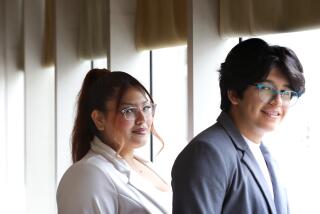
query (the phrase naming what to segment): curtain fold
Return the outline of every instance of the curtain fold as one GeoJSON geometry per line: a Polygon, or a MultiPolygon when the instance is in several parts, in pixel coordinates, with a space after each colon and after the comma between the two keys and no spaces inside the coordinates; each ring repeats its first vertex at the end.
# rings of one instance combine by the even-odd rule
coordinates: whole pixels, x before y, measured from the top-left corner
{"type": "Polygon", "coordinates": [[[55,4],[54,0],[46,0],[45,3],[45,19],[44,34],[42,58],[42,63],[44,67],[54,66],[55,60],[55,4]]]}
{"type": "Polygon", "coordinates": [[[269,33],[289,32],[309,29],[318,28],[320,27],[320,1],[316,0],[267,0],[269,1],[261,0],[220,0],[220,32],[221,36],[246,36],[259,35],[269,33]]]}
{"type": "Polygon", "coordinates": [[[84,59],[88,59],[90,60],[100,58],[107,57],[107,31],[108,27],[107,18],[107,13],[110,11],[107,11],[107,0],[80,0],[80,16],[78,48],[78,54],[80,58],[84,59]]]}
{"type": "Polygon", "coordinates": [[[137,0],[136,17],[136,46],[138,50],[147,50],[159,48],[172,46],[183,45],[187,43],[187,0],[137,0]]]}

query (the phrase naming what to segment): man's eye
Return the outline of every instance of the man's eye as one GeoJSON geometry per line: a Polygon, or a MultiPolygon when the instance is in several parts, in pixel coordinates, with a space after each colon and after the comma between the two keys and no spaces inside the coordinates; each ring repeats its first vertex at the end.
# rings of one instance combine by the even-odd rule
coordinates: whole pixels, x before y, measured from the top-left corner
{"type": "Polygon", "coordinates": [[[273,91],[273,88],[269,86],[261,86],[261,88],[259,88],[263,91],[267,92],[271,91],[269,92],[273,91]]]}
{"type": "Polygon", "coordinates": [[[291,99],[295,96],[296,96],[295,92],[291,91],[283,91],[282,94],[283,97],[287,97],[287,98],[291,99]]]}
{"type": "Polygon", "coordinates": [[[291,96],[291,91],[283,91],[282,94],[286,96],[291,96]]]}

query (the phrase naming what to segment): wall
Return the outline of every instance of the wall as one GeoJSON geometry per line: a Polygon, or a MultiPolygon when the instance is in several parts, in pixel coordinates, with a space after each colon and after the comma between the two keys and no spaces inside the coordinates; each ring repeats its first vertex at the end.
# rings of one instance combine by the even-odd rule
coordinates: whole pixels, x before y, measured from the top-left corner
{"type": "MultiPolygon", "coordinates": [[[[6,142],[6,92],[5,69],[5,37],[4,33],[0,33],[0,172],[2,176],[0,176],[0,189],[4,190],[7,182],[7,167],[6,142]]],[[[4,1],[0,1],[0,32],[5,32],[5,3],[4,1]]],[[[4,201],[5,196],[4,193],[0,193],[0,201],[4,201]]]]}
{"type": "Polygon", "coordinates": [[[27,213],[55,213],[55,153],[54,120],[54,68],[43,68],[41,64],[42,45],[43,41],[44,13],[44,1],[40,0],[24,0],[24,59],[25,63],[24,70],[25,76],[24,80],[25,110],[25,175],[26,201],[26,207],[27,213]]]}
{"type": "Polygon", "coordinates": [[[224,39],[220,38],[218,30],[219,18],[219,6],[218,1],[206,0],[189,0],[189,13],[193,16],[189,16],[188,53],[188,77],[189,85],[188,89],[189,107],[189,139],[190,139],[201,131],[214,123],[220,112],[220,91],[218,81],[218,70],[220,65],[224,60],[229,50],[232,46],[236,44],[236,39],[224,39]]]}
{"type": "Polygon", "coordinates": [[[1,39],[0,44],[1,48],[0,82],[0,93],[1,105],[0,110],[1,138],[0,145],[1,149],[0,180],[1,189],[0,198],[4,205],[4,209],[11,207],[12,213],[17,213],[25,208],[24,197],[25,190],[24,187],[25,181],[24,172],[25,174],[24,155],[25,151],[24,138],[25,133],[24,126],[24,105],[24,72],[18,67],[18,57],[21,53],[22,25],[22,1],[18,0],[8,1],[10,0],[2,0],[0,4],[1,6],[1,39]],[[21,201],[20,206],[15,205],[16,200],[21,201]]]}
{"type": "Polygon", "coordinates": [[[67,167],[71,164],[70,138],[75,111],[76,98],[83,79],[85,75],[90,68],[90,63],[91,62],[79,59],[77,52],[77,37],[79,28],[78,27],[78,7],[77,0],[63,1],[65,0],[56,0],[56,51],[55,74],[55,106],[56,150],[56,177],[57,185],[67,167]]]}

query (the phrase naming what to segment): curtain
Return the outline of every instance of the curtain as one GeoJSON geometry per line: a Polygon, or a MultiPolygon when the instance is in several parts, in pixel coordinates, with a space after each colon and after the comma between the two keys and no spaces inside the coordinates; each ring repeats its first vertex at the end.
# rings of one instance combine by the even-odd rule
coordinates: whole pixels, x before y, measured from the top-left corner
{"type": "Polygon", "coordinates": [[[54,57],[55,51],[55,9],[54,0],[46,0],[45,3],[45,16],[44,37],[43,50],[42,59],[42,63],[44,67],[54,66],[55,60],[55,55],[54,57]]]}
{"type": "Polygon", "coordinates": [[[80,10],[79,17],[80,21],[79,28],[78,53],[79,57],[85,59],[90,59],[90,60],[98,58],[107,57],[107,33],[108,25],[107,21],[108,19],[107,15],[108,11],[108,4],[107,0],[80,0],[80,10]]]}
{"type": "Polygon", "coordinates": [[[136,17],[136,36],[135,40],[136,42],[136,46],[138,50],[147,50],[178,45],[182,45],[187,43],[187,0],[137,0],[136,17]]]}
{"type": "Polygon", "coordinates": [[[239,0],[220,0],[220,32],[221,36],[244,36],[257,35],[271,33],[289,32],[315,28],[320,27],[320,0],[239,0]]]}

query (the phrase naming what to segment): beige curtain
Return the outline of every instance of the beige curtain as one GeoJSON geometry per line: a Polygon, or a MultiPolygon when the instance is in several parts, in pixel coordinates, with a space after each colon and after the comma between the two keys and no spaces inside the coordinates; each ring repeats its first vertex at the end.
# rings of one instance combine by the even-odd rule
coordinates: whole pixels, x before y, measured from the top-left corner
{"type": "Polygon", "coordinates": [[[55,60],[55,13],[55,9],[54,0],[46,0],[45,3],[45,16],[44,37],[43,51],[42,58],[42,63],[44,67],[54,66],[55,60]]]}
{"type": "Polygon", "coordinates": [[[18,17],[18,19],[16,23],[18,27],[17,31],[17,35],[19,35],[17,43],[16,63],[18,71],[24,71],[25,67],[25,61],[24,42],[24,15],[23,11],[24,7],[24,3],[23,0],[18,0],[17,3],[17,7],[15,11],[11,11],[11,13],[16,13],[18,17]]]}
{"type": "Polygon", "coordinates": [[[288,32],[309,29],[320,27],[320,0],[220,0],[220,34],[223,36],[239,36],[258,35],[268,33],[288,32]]]}
{"type": "Polygon", "coordinates": [[[108,9],[107,0],[79,0],[80,6],[80,11],[79,15],[80,20],[79,27],[78,53],[80,58],[93,60],[92,59],[107,57],[107,28],[108,30],[107,15],[108,9]]]}
{"type": "Polygon", "coordinates": [[[178,45],[182,45],[187,43],[187,0],[137,0],[136,21],[136,45],[137,49],[142,50],[147,50],[178,45]]]}

